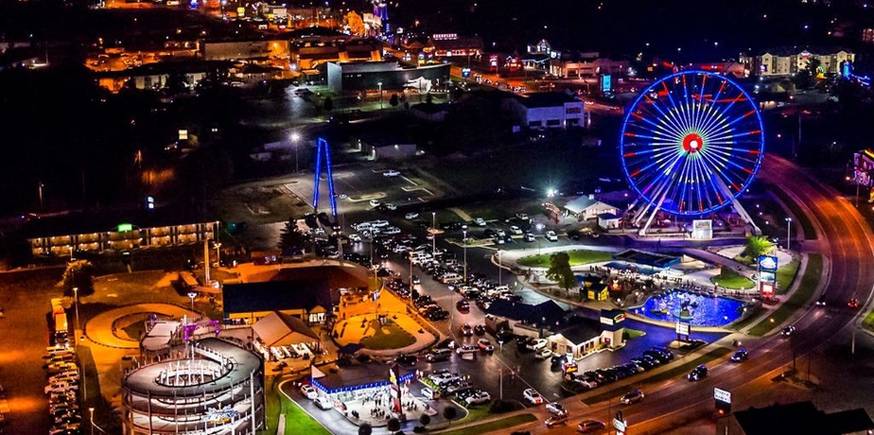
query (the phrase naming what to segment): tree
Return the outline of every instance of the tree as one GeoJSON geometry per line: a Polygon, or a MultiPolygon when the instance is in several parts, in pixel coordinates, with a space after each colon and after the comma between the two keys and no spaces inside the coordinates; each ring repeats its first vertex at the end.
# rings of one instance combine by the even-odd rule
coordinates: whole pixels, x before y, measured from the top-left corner
{"type": "Polygon", "coordinates": [[[323,101],[323,108],[325,111],[330,112],[333,108],[333,101],[331,97],[330,96],[326,96],[323,101]]]}
{"type": "Polygon", "coordinates": [[[300,255],[305,250],[306,246],[307,240],[304,234],[297,230],[296,220],[290,219],[285,225],[280,234],[279,247],[283,255],[300,255]]]}
{"type": "Polygon", "coordinates": [[[358,434],[361,435],[371,435],[372,433],[372,426],[368,423],[363,423],[359,426],[358,430],[358,434]]]}
{"type": "Polygon", "coordinates": [[[546,277],[551,280],[557,282],[559,286],[567,291],[572,287],[576,286],[577,282],[570,265],[570,259],[568,254],[564,252],[560,252],[550,256],[550,266],[546,273],[546,277]]]}
{"type": "Polygon", "coordinates": [[[401,426],[400,422],[397,418],[390,418],[387,423],[387,427],[388,431],[393,432],[399,431],[401,426]]]}
{"type": "Polygon", "coordinates": [[[762,255],[765,255],[771,252],[774,248],[774,244],[765,237],[761,236],[751,236],[747,238],[744,250],[742,254],[743,256],[751,259],[755,259],[762,255]]]}
{"type": "Polygon", "coordinates": [[[392,107],[397,107],[399,104],[399,98],[397,94],[392,94],[390,98],[389,103],[392,107]]]}
{"type": "Polygon", "coordinates": [[[458,414],[458,410],[454,407],[453,406],[449,406],[444,409],[443,413],[443,417],[447,420],[452,420],[456,418],[458,414]]]}
{"type": "Polygon", "coordinates": [[[426,414],[422,414],[419,420],[419,422],[424,426],[428,426],[426,425],[430,424],[431,420],[430,416],[426,414]]]}
{"type": "Polygon", "coordinates": [[[425,100],[426,104],[433,104],[433,99],[432,94],[428,93],[426,96],[425,100]]]}
{"type": "Polygon", "coordinates": [[[87,260],[76,260],[68,263],[59,285],[63,288],[66,295],[73,295],[73,288],[77,288],[79,295],[88,295],[93,293],[94,289],[93,284],[93,280],[95,273],[95,269],[92,263],[87,260]]]}
{"type": "Polygon", "coordinates": [[[351,34],[357,36],[364,36],[365,32],[365,26],[362,18],[359,14],[354,11],[351,11],[345,15],[345,20],[351,34]]]}

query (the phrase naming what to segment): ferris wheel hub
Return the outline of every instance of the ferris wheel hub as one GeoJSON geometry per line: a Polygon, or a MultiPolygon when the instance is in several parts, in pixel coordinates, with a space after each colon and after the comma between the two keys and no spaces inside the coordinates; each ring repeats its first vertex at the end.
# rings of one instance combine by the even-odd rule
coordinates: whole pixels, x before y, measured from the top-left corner
{"type": "Polygon", "coordinates": [[[704,143],[703,139],[699,134],[695,133],[689,133],[683,138],[682,145],[683,149],[688,153],[695,153],[701,151],[703,147],[704,143]]]}

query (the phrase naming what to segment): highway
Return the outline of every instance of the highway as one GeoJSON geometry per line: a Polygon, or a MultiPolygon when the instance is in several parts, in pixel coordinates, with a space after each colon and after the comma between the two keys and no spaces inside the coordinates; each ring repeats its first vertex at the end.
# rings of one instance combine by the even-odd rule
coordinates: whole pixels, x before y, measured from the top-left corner
{"type": "MultiPolygon", "coordinates": [[[[756,340],[743,339],[752,354],[750,360],[737,365],[724,358],[710,365],[710,376],[702,381],[694,383],[678,377],[651,385],[643,389],[647,396],[643,402],[622,408],[631,433],[655,433],[662,431],[668,421],[682,421],[684,413],[700,413],[705,409],[713,407],[713,388],[717,387],[736,392],[735,397],[743,403],[743,395],[753,384],[773,388],[768,380],[792,363],[793,355],[800,358],[835,336],[854,319],[858,311],[847,308],[848,298],[855,297],[868,302],[874,285],[874,251],[872,247],[872,231],[852,204],[835,190],[816,180],[801,168],[782,158],[769,155],[761,172],[763,181],[786,192],[809,216],[817,231],[816,251],[826,256],[825,268],[828,278],[822,293],[830,308],[824,309],[811,307],[794,322],[799,331],[789,339],[778,334],[756,340]]],[[[576,431],[576,424],[584,418],[595,418],[609,423],[618,407],[615,398],[609,403],[605,401],[589,407],[576,398],[569,398],[564,401],[572,417],[565,426],[547,430],[541,421],[547,416],[542,407],[536,410],[540,421],[513,428],[513,430],[527,430],[533,433],[572,433],[576,431]]]]}

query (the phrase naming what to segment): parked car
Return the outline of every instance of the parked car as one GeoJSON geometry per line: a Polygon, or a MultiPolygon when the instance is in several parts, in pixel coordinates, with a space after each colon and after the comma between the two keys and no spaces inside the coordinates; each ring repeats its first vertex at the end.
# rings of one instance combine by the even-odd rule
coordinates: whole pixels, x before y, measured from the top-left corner
{"type": "Polygon", "coordinates": [[[560,424],[564,424],[568,419],[567,413],[562,415],[552,415],[545,420],[544,422],[547,428],[551,428],[552,427],[560,424]]]}
{"type": "Polygon", "coordinates": [[[526,242],[534,242],[535,240],[535,235],[529,232],[526,232],[523,237],[526,242]]]}
{"type": "Polygon", "coordinates": [[[396,177],[400,175],[400,172],[396,170],[392,169],[388,169],[383,172],[383,176],[388,177],[396,177]]]}
{"type": "Polygon", "coordinates": [[[530,350],[536,351],[542,349],[547,346],[548,342],[546,339],[536,339],[536,340],[528,342],[525,346],[530,350]]]}
{"type": "Polygon", "coordinates": [[[414,355],[399,355],[395,358],[395,362],[401,365],[405,365],[410,366],[415,365],[417,361],[417,357],[414,355]]]}
{"type": "Polygon", "coordinates": [[[558,237],[556,233],[555,232],[550,230],[545,233],[545,238],[549,241],[553,242],[557,242],[558,241],[558,237]]]}
{"type": "Polygon", "coordinates": [[[485,326],[480,324],[481,325],[476,325],[474,328],[474,333],[478,336],[482,336],[485,334],[486,330],[485,331],[485,326]]]}
{"type": "Polygon", "coordinates": [[[369,201],[369,205],[374,208],[378,207],[382,204],[381,201],[373,199],[369,201]]]}
{"type": "Polygon", "coordinates": [[[333,408],[333,403],[331,399],[326,396],[320,395],[314,399],[314,404],[319,408],[323,410],[327,410],[333,408]]]}
{"type": "Polygon", "coordinates": [[[480,350],[490,353],[494,351],[495,349],[491,342],[487,339],[483,338],[480,338],[477,342],[477,344],[480,350]]]}
{"type": "Polygon", "coordinates": [[[475,353],[479,351],[479,347],[475,345],[470,344],[466,344],[461,346],[456,349],[456,353],[458,354],[475,353]]]}
{"type": "Polygon", "coordinates": [[[487,225],[486,221],[482,218],[480,217],[478,217],[474,219],[473,223],[480,227],[483,227],[487,225]]]}
{"type": "Polygon", "coordinates": [[[487,392],[479,390],[470,395],[465,397],[464,401],[468,406],[473,405],[488,403],[491,399],[490,394],[487,392]]]}
{"type": "Polygon", "coordinates": [[[419,217],[419,213],[417,212],[409,212],[404,215],[406,220],[411,220],[415,219],[419,217]]]}
{"type": "Polygon", "coordinates": [[[537,351],[535,355],[536,359],[544,360],[552,356],[552,351],[545,347],[537,351]]]}
{"type": "Polygon", "coordinates": [[[464,336],[472,336],[473,334],[473,328],[468,324],[464,324],[461,328],[461,335],[464,336]]]}
{"type": "Polygon", "coordinates": [[[448,360],[452,352],[451,349],[445,348],[441,348],[439,349],[434,349],[430,352],[425,355],[426,361],[431,362],[436,362],[448,360]]]}
{"type": "Polygon", "coordinates": [[[541,394],[532,388],[528,388],[523,391],[523,398],[533,405],[538,405],[542,404],[546,401],[541,394]]]}

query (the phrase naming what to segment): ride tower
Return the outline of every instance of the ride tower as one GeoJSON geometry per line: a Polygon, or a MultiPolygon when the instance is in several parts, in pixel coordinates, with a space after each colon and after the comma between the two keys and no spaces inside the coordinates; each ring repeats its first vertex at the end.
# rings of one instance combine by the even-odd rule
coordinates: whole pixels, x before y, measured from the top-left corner
{"type": "Polygon", "coordinates": [[[391,32],[389,21],[389,18],[387,2],[386,0],[372,0],[373,10],[373,15],[380,18],[382,25],[382,30],[384,35],[389,35],[391,32]]]}
{"type": "Polygon", "coordinates": [[[730,207],[757,232],[761,232],[737,199],[750,186],[764,159],[764,128],[758,107],[746,91],[726,76],[699,70],[689,70],[675,73],[656,81],[642,92],[627,110],[620,132],[619,143],[620,160],[628,183],[639,197],[628,209],[636,209],[633,220],[641,236],[645,235],[659,211],[681,218],[692,219],[696,226],[718,211],[730,207]]]}
{"type": "Polygon", "coordinates": [[[328,142],[323,138],[317,138],[317,145],[313,187],[313,208],[315,213],[318,213],[320,194],[320,183],[322,171],[322,162],[324,157],[326,178],[328,185],[329,202],[331,210],[332,216],[336,221],[338,215],[334,185],[330,148],[328,142]]]}

